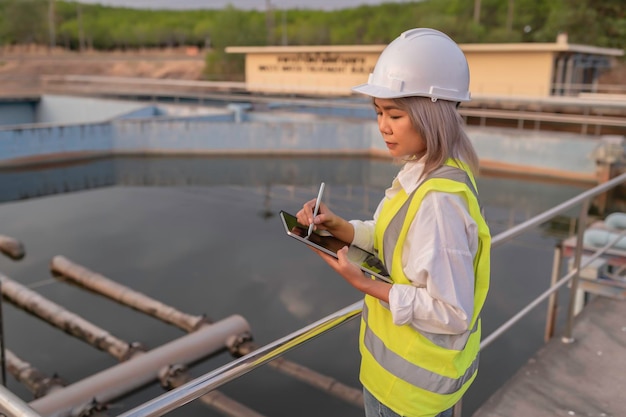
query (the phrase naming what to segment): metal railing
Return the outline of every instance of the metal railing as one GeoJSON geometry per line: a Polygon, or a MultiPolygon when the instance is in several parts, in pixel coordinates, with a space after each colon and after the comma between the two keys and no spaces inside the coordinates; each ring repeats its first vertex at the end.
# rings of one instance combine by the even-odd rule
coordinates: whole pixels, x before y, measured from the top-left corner
{"type": "MultiPolygon", "coordinates": [[[[573,300],[578,286],[579,272],[581,268],[583,234],[587,224],[589,206],[593,198],[605,192],[626,182],[626,173],[584,192],[575,197],[560,204],[506,231],[499,234],[492,239],[492,247],[496,247],[509,241],[526,231],[539,225],[572,208],[581,205],[578,223],[576,246],[574,253],[575,258],[572,270],[555,283],[547,290],[531,302],[516,314],[481,341],[481,348],[488,346],[538,305],[552,295],[565,284],[571,281],[571,293],[567,321],[567,326],[564,338],[571,339],[571,335],[573,319],[573,300]]],[[[603,254],[620,239],[621,233],[618,238],[614,239],[607,245],[588,258],[582,267],[586,266],[603,254]]]]}
{"type": "MultiPolygon", "coordinates": [[[[249,85],[243,82],[181,80],[81,75],[44,75],[33,82],[32,77],[4,76],[10,90],[0,92],[0,96],[11,97],[56,93],[75,95],[119,97],[157,101],[167,98],[175,103],[182,102],[196,102],[200,104],[216,102],[230,102],[273,103],[278,100],[291,106],[324,107],[338,106],[348,108],[371,109],[371,103],[363,101],[337,103],[332,92],[321,95],[315,99],[285,95],[277,97],[266,95],[250,94],[249,85]]],[[[626,122],[623,117],[626,110],[626,94],[617,94],[615,86],[609,86],[608,93],[586,93],[579,95],[524,96],[488,95],[474,94],[471,104],[465,104],[458,109],[466,121],[470,119],[481,126],[494,125],[503,125],[520,129],[577,131],[584,135],[626,134],[626,122]]]]}
{"type": "MultiPolygon", "coordinates": [[[[330,330],[352,318],[359,316],[362,308],[362,303],[358,302],[288,336],[194,380],[179,388],[166,393],[123,414],[118,417],[159,416],[200,396],[250,371],[284,353],[330,330]]],[[[587,211],[590,203],[593,198],[613,188],[626,182],[626,174],[623,174],[605,183],[599,185],[516,226],[492,238],[492,247],[500,246],[525,232],[578,205],[582,205],[579,217],[579,237],[575,263],[573,271],[561,279],[557,285],[553,286],[530,303],[523,309],[485,338],[481,344],[481,348],[486,347],[567,282],[571,280],[571,293],[575,294],[578,281],[578,272],[581,266],[582,236],[587,220],[587,211]]],[[[570,307],[566,337],[571,337],[571,328],[573,307],[570,307]]],[[[570,297],[570,306],[573,302],[573,297],[570,297]]]]}
{"type": "MultiPolygon", "coordinates": [[[[362,301],[359,301],[287,336],[273,342],[164,394],[119,415],[118,417],[139,417],[160,416],[186,404],[227,383],[257,368],[299,346],[359,316],[362,309],[362,301]]],[[[492,247],[500,246],[529,230],[536,227],[560,214],[581,204],[578,220],[578,230],[574,264],[572,270],[556,282],[551,284],[550,288],[533,300],[520,311],[482,340],[481,348],[487,347],[542,302],[552,296],[566,283],[571,282],[570,304],[563,341],[570,341],[573,321],[574,299],[578,284],[580,269],[600,256],[618,240],[621,235],[590,257],[581,266],[582,250],[582,238],[588,219],[588,209],[593,198],[626,182],[626,173],[584,192],[575,197],[499,234],[492,238],[492,247]]],[[[0,388],[0,409],[15,412],[9,416],[37,417],[38,415],[17,397],[7,394],[5,389],[0,388]]],[[[455,414],[461,410],[458,405],[455,409],[455,414]]]]}
{"type": "Polygon", "coordinates": [[[626,121],[625,117],[576,114],[566,114],[544,111],[501,110],[497,109],[470,109],[460,108],[459,112],[466,121],[470,118],[478,119],[481,127],[487,126],[487,120],[494,120],[515,121],[518,129],[522,129],[526,128],[527,122],[531,122],[533,130],[542,130],[542,122],[544,128],[549,124],[554,124],[575,126],[579,126],[580,134],[585,135],[589,134],[600,135],[603,127],[613,128],[612,131],[619,132],[623,131],[626,132],[626,121]]]}
{"type": "MultiPolygon", "coordinates": [[[[626,111],[626,98],[615,94],[597,94],[586,98],[566,95],[539,97],[479,95],[473,98],[471,104],[461,106],[459,111],[466,121],[475,119],[482,127],[487,126],[487,122],[515,126],[519,129],[565,129],[579,132],[584,135],[619,134],[626,133],[626,121],[623,116],[626,111]],[[562,112],[565,107],[569,112],[562,112]]],[[[41,92],[58,93],[65,93],[91,96],[96,95],[150,99],[155,102],[167,96],[175,102],[193,101],[201,104],[211,102],[235,102],[243,100],[253,103],[272,103],[278,100],[290,106],[357,108],[367,110],[371,109],[371,104],[368,100],[351,102],[345,101],[338,104],[332,97],[336,95],[345,95],[331,91],[321,92],[318,87],[311,87],[311,93],[320,95],[317,99],[284,96],[276,98],[269,95],[250,94],[252,86],[242,82],[147,79],[148,78],[73,75],[51,75],[40,77],[41,92]]],[[[288,86],[282,85],[277,87],[274,93],[280,95],[289,90],[288,86]]],[[[342,87],[337,87],[340,92],[346,89],[342,87]]]]}

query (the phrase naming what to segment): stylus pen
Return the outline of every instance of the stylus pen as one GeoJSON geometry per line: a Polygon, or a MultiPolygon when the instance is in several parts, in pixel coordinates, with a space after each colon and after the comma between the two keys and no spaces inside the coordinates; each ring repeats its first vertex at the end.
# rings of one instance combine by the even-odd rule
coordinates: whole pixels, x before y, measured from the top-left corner
{"type": "MultiPolygon", "coordinates": [[[[320,204],[324,190],[325,186],[325,182],[322,182],[320,186],[313,213],[313,219],[317,216],[319,210],[320,204]]],[[[314,221],[312,221],[310,225],[309,226],[307,234],[307,238],[310,237],[314,227],[314,221]]]]}

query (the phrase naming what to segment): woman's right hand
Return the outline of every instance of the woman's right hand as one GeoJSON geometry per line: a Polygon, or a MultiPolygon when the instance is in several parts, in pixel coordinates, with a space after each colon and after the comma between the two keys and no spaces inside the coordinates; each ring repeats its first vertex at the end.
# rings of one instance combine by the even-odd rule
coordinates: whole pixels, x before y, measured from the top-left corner
{"type": "Polygon", "coordinates": [[[313,219],[313,214],[316,202],[316,198],[306,202],[301,210],[297,212],[296,216],[299,223],[306,226],[315,223],[314,230],[329,230],[327,222],[332,225],[332,218],[335,216],[322,201],[318,210],[317,216],[313,219]]]}
{"type": "Polygon", "coordinates": [[[320,204],[317,216],[313,219],[313,212],[315,207],[316,199],[313,199],[306,202],[301,210],[297,212],[296,216],[299,223],[306,226],[307,226],[314,222],[314,230],[326,230],[339,239],[349,243],[352,242],[354,235],[354,230],[351,224],[339,216],[335,215],[322,201],[320,204]]]}

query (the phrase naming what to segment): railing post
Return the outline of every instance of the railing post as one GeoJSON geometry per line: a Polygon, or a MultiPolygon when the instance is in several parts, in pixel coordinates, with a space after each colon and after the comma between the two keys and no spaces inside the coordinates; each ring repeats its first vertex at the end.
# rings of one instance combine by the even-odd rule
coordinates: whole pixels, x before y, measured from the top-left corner
{"type": "MultiPolygon", "coordinates": [[[[556,291],[549,296],[544,337],[545,342],[549,341],[554,335],[558,299],[556,291]]],[[[556,284],[561,276],[561,265],[563,257],[563,253],[562,242],[555,247],[554,252],[553,264],[550,288],[553,288],[556,284]]]]}
{"type": "Polygon", "coordinates": [[[1,378],[1,384],[6,387],[6,376],[5,345],[3,325],[3,316],[2,312],[3,308],[3,304],[2,299],[3,301],[2,288],[2,284],[0,281],[0,364],[1,370],[0,368],[1,378]]]}
{"type": "Polygon", "coordinates": [[[574,338],[572,337],[573,327],[573,322],[575,314],[575,305],[580,275],[580,266],[582,255],[583,239],[587,221],[590,202],[590,198],[586,198],[582,204],[578,222],[577,236],[574,261],[575,272],[571,280],[569,303],[568,309],[566,326],[564,335],[561,340],[565,343],[574,343],[574,338]]]}

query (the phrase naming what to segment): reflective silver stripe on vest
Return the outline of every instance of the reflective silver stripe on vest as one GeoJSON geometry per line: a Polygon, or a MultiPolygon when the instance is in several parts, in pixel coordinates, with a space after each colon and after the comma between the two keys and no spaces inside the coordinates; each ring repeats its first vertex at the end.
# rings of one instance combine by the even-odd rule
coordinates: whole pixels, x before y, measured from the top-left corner
{"type": "Polygon", "coordinates": [[[377,361],[386,371],[399,378],[409,383],[422,389],[444,395],[454,393],[461,389],[465,383],[469,381],[478,369],[479,359],[479,354],[477,354],[472,363],[467,369],[464,374],[457,379],[443,376],[430,371],[408,361],[399,355],[387,348],[381,339],[377,337],[367,324],[368,322],[368,309],[366,304],[364,304],[362,317],[366,325],[364,339],[365,346],[371,354],[375,357],[377,361]]]}
{"type": "MultiPolygon", "coordinates": [[[[481,320],[479,315],[472,328],[460,334],[444,334],[432,333],[417,329],[413,326],[409,324],[414,330],[418,332],[428,340],[435,345],[442,348],[459,351],[464,349],[471,335],[478,330],[478,324],[481,320]]],[[[389,304],[379,300],[379,303],[389,311],[389,304]]]]}
{"type": "Polygon", "coordinates": [[[391,276],[393,276],[392,265],[392,259],[398,237],[403,226],[408,209],[413,197],[419,188],[428,180],[434,178],[443,178],[466,184],[478,201],[482,211],[477,191],[466,172],[459,168],[446,165],[443,165],[430,173],[426,178],[411,194],[405,203],[394,216],[384,233],[383,239],[384,257],[384,261],[391,276]]]}
{"type": "Polygon", "coordinates": [[[422,330],[418,330],[421,335],[422,335],[435,345],[443,348],[460,351],[464,349],[471,335],[478,330],[479,319],[477,319],[472,329],[468,330],[461,334],[439,334],[426,332],[422,330]]]}
{"type": "MultiPolygon", "coordinates": [[[[411,202],[416,192],[427,180],[435,178],[442,178],[466,184],[478,201],[478,194],[467,173],[462,169],[446,165],[443,165],[429,174],[426,178],[411,194],[407,200],[394,216],[384,233],[383,240],[383,254],[385,263],[391,276],[393,277],[393,254],[411,202]]],[[[478,320],[476,320],[474,328],[457,335],[450,335],[431,333],[420,330],[417,330],[431,342],[436,345],[443,348],[457,350],[462,350],[470,337],[477,329],[478,320]]],[[[387,309],[387,305],[383,304],[387,309]]]]}
{"type": "Polygon", "coordinates": [[[477,201],[479,197],[477,191],[474,186],[466,171],[460,168],[447,165],[443,165],[429,174],[425,179],[436,178],[443,178],[453,180],[461,183],[465,183],[472,192],[477,199],[477,201]]]}

